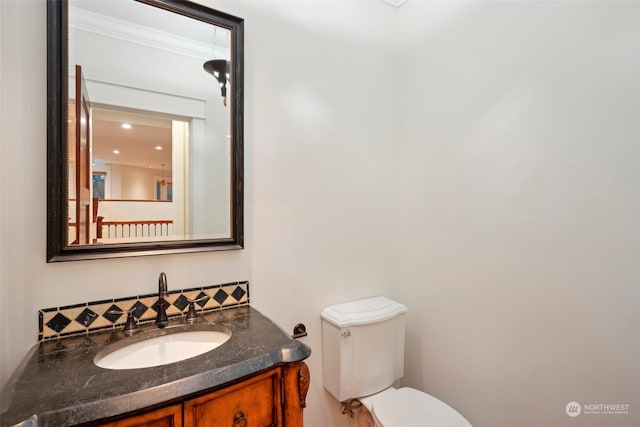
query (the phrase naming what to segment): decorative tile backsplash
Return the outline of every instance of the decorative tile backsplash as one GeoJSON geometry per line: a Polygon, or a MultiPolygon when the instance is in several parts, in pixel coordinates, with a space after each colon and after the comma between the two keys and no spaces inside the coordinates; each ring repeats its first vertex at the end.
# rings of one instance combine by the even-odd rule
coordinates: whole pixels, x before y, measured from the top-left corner
{"type": "MultiPolygon", "coordinates": [[[[39,310],[39,329],[38,340],[43,341],[68,336],[86,334],[100,330],[117,328],[123,326],[126,320],[127,315],[108,313],[112,311],[128,311],[133,309],[135,318],[141,323],[155,321],[158,298],[158,293],[137,296],[91,302],[61,307],[48,308],[39,310]]],[[[236,306],[249,304],[249,281],[245,281],[187,289],[170,291],[165,299],[169,304],[166,309],[169,318],[185,315],[188,307],[188,299],[199,301],[195,303],[198,312],[208,312],[236,306]]]]}

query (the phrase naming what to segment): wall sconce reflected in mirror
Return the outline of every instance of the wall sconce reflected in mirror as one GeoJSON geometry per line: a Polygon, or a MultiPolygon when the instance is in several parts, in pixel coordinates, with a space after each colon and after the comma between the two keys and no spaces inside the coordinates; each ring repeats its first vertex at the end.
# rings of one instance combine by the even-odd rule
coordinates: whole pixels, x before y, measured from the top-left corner
{"type": "Polygon", "coordinates": [[[226,95],[227,89],[227,83],[230,78],[230,65],[229,61],[222,59],[213,59],[215,60],[210,60],[204,63],[203,66],[206,71],[215,77],[218,82],[220,86],[221,91],[221,95],[223,98],[223,102],[226,107],[227,101],[226,95]]]}

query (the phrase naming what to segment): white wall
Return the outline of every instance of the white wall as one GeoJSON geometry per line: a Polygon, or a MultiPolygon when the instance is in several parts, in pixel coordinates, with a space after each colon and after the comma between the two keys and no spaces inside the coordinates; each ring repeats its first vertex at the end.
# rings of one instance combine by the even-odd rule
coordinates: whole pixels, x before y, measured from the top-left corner
{"type": "Polygon", "coordinates": [[[173,202],[166,201],[124,200],[99,200],[98,215],[104,217],[106,221],[133,221],[156,220],[164,220],[171,219],[173,214],[173,202]]]}
{"type": "Polygon", "coordinates": [[[403,39],[399,69],[400,96],[404,104],[400,130],[399,226],[412,236],[397,246],[396,264],[402,282],[414,285],[397,287],[394,294],[409,305],[406,382],[444,399],[464,413],[475,426],[640,426],[640,212],[640,57],[638,53],[640,2],[424,2],[410,1],[397,13],[403,39]],[[581,415],[573,420],[566,415],[565,406],[569,402],[630,404],[630,415],[581,415]]]}
{"type": "Polygon", "coordinates": [[[242,279],[251,280],[251,303],[289,331],[296,322],[305,322],[310,333],[312,383],[305,418],[306,427],[346,426],[354,423],[338,412],[336,401],[323,390],[319,311],[327,304],[383,293],[410,305],[406,382],[446,399],[479,427],[560,425],[627,426],[639,424],[638,368],[640,311],[640,276],[638,139],[639,59],[632,41],[637,39],[638,8],[633,3],[425,2],[410,0],[398,11],[381,2],[315,1],[282,2],[206,0],[208,4],[246,18],[246,249],[241,252],[197,254],[45,264],[45,72],[45,8],[42,2],[0,2],[2,21],[2,192],[0,253],[2,294],[0,317],[2,384],[36,338],[38,308],[153,291],[159,271],[166,271],[172,288],[242,279]],[[569,400],[599,403],[630,403],[632,415],[568,419],[563,410],[569,400]]]}
{"type": "MultiPolygon", "coordinates": [[[[8,184],[5,179],[5,175],[0,172],[0,230],[2,234],[0,241],[0,313],[6,313],[6,315],[0,315],[0,340],[1,344],[0,349],[0,387],[4,386],[10,372],[14,368],[18,358],[23,354],[20,353],[9,361],[11,352],[6,344],[9,337],[10,326],[8,322],[10,312],[15,312],[10,308],[9,299],[12,295],[8,283],[9,276],[4,261],[7,251],[11,250],[5,235],[5,227],[9,213],[8,184]]],[[[7,40],[10,35],[5,24],[9,14],[7,6],[4,2],[0,2],[0,171],[4,171],[8,168],[9,164],[6,160],[10,151],[10,147],[5,138],[11,136],[7,130],[10,117],[8,109],[9,105],[3,101],[6,88],[8,84],[7,73],[4,68],[7,62],[9,46],[7,40]]],[[[23,304],[20,300],[16,304],[23,304]]]]}
{"type": "Polygon", "coordinates": [[[236,2],[239,14],[246,18],[247,77],[246,84],[248,118],[245,128],[249,139],[247,168],[251,171],[254,255],[251,299],[253,304],[289,329],[298,322],[304,322],[310,334],[305,340],[313,350],[309,363],[312,378],[305,418],[306,427],[333,427],[349,425],[354,422],[339,412],[339,403],[322,387],[321,328],[319,313],[325,305],[371,295],[388,293],[396,285],[397,267],[389,261],[390,243],[399,237],[390,225],[394,212],[397,138],[396,63],[393,28],[394,10],[382,2],[236,2]]]}
{"type": "Polygon", "coordinates": [[[164,178],[164,173],[155,170],[125,165],[111,165],[113,175],[117,174],[121,184],[120,189],[121,198],[127,200],[156,200],[156,182],[164,178]]]}

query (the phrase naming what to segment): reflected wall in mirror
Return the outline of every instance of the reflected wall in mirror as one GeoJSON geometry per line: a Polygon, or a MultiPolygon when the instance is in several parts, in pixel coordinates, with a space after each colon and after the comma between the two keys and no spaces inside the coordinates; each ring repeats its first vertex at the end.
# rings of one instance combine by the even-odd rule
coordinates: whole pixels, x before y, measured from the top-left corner
{"type": "Polygon", "coordinates": [[[48,6],[48,261],[56,261],[241,248],[243,243],[243,20],[190,2],[167,0],[50,0],[48,6]]]}

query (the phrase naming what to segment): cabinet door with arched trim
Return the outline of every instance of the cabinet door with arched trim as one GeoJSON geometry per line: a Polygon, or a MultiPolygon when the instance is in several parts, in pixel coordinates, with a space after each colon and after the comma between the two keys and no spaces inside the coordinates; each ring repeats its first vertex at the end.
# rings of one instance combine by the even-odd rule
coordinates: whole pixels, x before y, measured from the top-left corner
{"type": "Polygon", "coordinates": [[[237,427],[278,427],[282,426],[282,411],[281,396],[282,390],[281,369],[274,369],[258,375],[242,382],[194,399],[184,402],[184,427],[218,427],[222,426],[237,427]]]}

